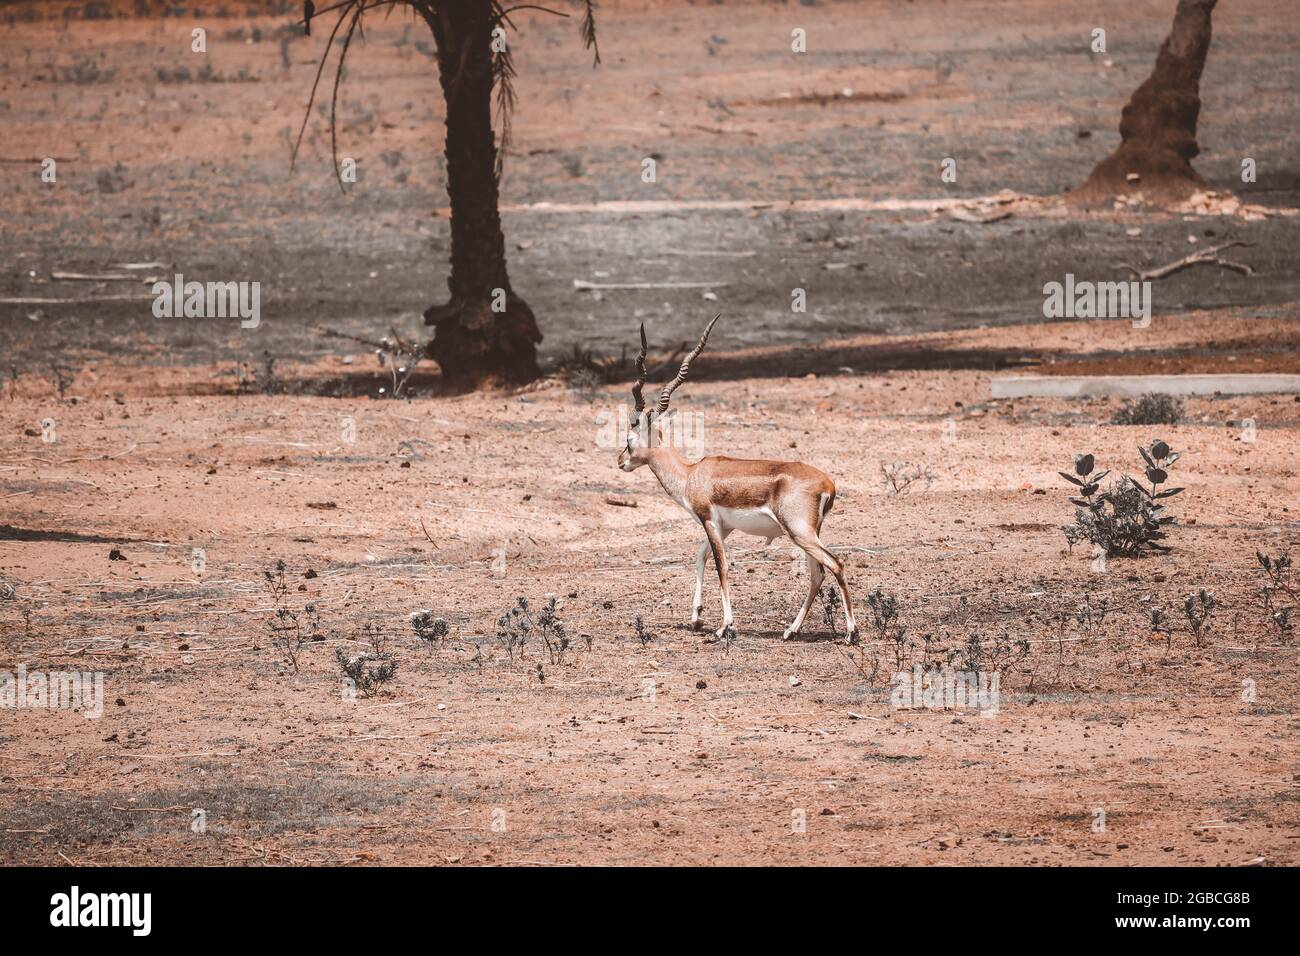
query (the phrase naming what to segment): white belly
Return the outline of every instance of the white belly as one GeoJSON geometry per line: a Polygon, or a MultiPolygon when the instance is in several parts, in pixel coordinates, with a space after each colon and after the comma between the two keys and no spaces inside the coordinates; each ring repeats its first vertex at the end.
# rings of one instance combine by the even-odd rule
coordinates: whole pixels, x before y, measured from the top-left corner
{"type": "Polygon", "coordinates": [[[718,520],[722,527],[769,539],[778,537],[784,534],[779,524],[767,508],[755,509],[743,509],[717,508],[718,520]]]}

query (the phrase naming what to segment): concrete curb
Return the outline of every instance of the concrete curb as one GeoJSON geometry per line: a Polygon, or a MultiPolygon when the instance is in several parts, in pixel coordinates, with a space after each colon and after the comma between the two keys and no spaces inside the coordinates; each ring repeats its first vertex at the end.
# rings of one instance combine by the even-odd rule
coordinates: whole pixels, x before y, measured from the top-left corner
{"type": "Polygon", "coordinates": [[[1183,395],[1300,393],[1300,375],[1288,374],[1188,374],[1178,375],[1054,376],[1005,376],[992,378],[992,398],[1043,397],[1081,398],[1112,395],[1123,396],[1137,396],[1149,392],[1183,395]]]}

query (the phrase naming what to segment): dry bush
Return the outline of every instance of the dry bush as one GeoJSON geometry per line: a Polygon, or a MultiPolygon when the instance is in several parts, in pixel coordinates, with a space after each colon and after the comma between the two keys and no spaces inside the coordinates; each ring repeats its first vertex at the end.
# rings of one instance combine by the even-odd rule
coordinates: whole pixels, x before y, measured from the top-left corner
{"type": "Polygon", "coordinates": [[[1176,397],[1163,393],[1146,393],[1135,400],[1127,401],[1112,416],[1111,423],[1118,425],[1139,425],[1176,424],[1181,420],[1184,410],[1183,402],[1176,397]]]}

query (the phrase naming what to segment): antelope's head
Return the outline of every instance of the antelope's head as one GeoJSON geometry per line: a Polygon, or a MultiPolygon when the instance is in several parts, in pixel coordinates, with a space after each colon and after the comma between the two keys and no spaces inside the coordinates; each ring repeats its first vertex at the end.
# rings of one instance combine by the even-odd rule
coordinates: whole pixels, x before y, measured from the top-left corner
{"type": "Polygon", "coordinates": [[[703,351],[712,328],[719,318],[720,313],[708,323],[696,347],[685,357],[674,380],[663,387],[658,399],[653,407],[647,407],[643,394],[647,376],[646,366],[647,342],[644,325],[640,329],[640,351],[636,361],[637,380],[632,389],[635,408],[625,447],[619,455],[618,467],[627,473],[648,463],[652,447],[664,443],[662,430],[672,394],[685,380],[689,372],[691,362],[703,351]]]}

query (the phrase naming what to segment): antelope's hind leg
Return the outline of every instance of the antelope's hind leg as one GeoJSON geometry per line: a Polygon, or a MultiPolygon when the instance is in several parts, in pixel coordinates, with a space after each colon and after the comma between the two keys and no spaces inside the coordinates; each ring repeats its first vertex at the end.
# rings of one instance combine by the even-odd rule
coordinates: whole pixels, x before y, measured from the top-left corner
{"type": "Polygon", "coordinates": [[[824,576],[823,566],[811,555],[805,553],[805,558],[809,583],[808,595],[802,607],[784,633],[783,640],[789,640],[801,630],[807,615],[820,589],[824,576]]]}
{"type": "MultiPolygon", "coordinates": [[[[832,575],[838,588],[845,612],[847,632],[846,643],[853,643],[858,634],[849,593],[843,569],[843,563],[830,552],[820,540],[817,530],[819,522],[801,516],[784,523],[789,537],[813,560],[832,575]]],[[[811,604],[811,596],[804,608],[811,604]]],[[[799,619],[800,626],[803,619],[799,619]]]]}

